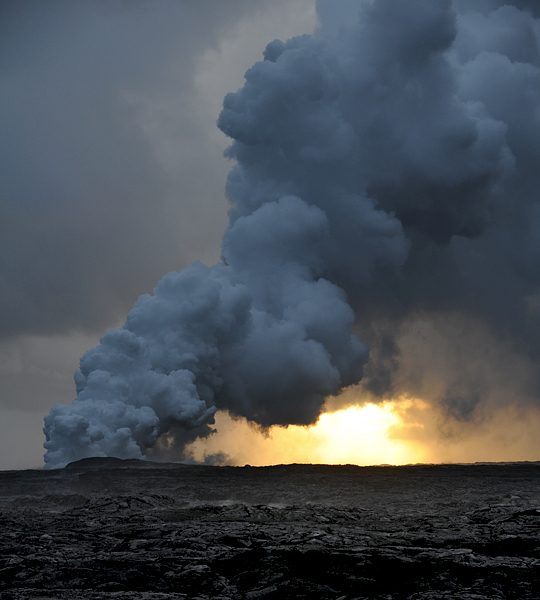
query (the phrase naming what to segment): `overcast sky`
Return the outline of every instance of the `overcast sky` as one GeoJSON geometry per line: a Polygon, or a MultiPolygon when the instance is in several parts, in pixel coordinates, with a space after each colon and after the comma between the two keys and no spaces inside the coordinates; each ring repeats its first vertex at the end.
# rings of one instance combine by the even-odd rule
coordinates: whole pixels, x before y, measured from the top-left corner
{"type": "MultiPolygon", "coordinates": [[[[328,405],[335,409],[359,402],[417,398],[432,406],[430,431],[437,439],[470,440],[490,426],[498,449],[526,440],[510,458],[540,458],[530,424],[540,421],[540,204],[540,11],[537,0],[317,0],[25,1],[2,2],[0,17],[0,469],[42,466],[43,417],[48,413],[56,466],[97,446],[108,453],[128,429],[127,414],[138,413],[122,456],[154,446],[156,433],[182,424],[209,423],[216,407],[265,425],[314,423],[326,397],[362,380],[328,405]],[[73,374],[81,358],[112,327],[121,326],[139,296],[151,292],[169,270],[183,273],[163,279],[155,296],[137,303],[125,328],[83,359],[78,379],[80,402],[64,410],[76,396],[73,374]],[[142,378],[145,397],[119,400],[121,389],[137,390],[142,378]],[[225,264],[211,270],[190,266],[196,259],[211,267],[224,253],[225,264]],[[163,408],[162,383],[179,401],[163,408]],[[78,423],[86,422],[85,447],[77,447],[78,423]],[[63,456],[64,433],[76,449],[63,456]],[[188,308],[168,300],[176,294],[188,308]],[[510,427],[502,415],[517,415],[510,427]],[[145,424],[148,439],[136,438],[145,424]],[[179,330],[194,336],[176,340],[179,330]]],[[[179,432],[172,446],[182,448],[187,438],[179,432]]]]}
{"type": "Polygon", "coordinates": [[[221,156],[229,141],[215,126],[225,94],[242,86],[244,72],[260,58],[267,42],[313,31],[317,21],[314,0],[233,0],[137,2],[110,1],[80,2],[4,1],[0,7],[0,133],[1,139],[0,224],[0,469],[41,466],[43,417],[57,401],[68,405],[76,395],[72,376],[81,357],[109,327],[120,324],[139,295],[151,291],[163,275],[198,260],[210,265],[219,260],[222,234],[227,225],[226,176],[232,163],[221,156]]]}

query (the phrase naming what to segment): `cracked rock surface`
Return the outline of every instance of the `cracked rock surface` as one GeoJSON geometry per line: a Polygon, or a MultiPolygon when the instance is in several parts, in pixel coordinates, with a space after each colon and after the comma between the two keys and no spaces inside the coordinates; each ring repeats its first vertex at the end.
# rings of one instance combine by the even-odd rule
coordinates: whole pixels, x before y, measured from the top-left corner
{"type": "Polygon", "coordinates": [[[171,600],[304,598],[316,600],[391,599],[427,600],[444,599],[540,599],[540,463],[388,467],[296,465],[257,468],[168,465],[111,459],[86,459],[57,471],[0,471],[0,596],[2,600],[102,599],[171,600]]]}

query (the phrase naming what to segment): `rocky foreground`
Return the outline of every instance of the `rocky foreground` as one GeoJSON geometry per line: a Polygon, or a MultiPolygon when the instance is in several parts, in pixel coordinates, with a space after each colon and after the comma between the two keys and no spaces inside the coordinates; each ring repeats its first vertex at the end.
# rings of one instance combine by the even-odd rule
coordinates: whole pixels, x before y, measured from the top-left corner
{"type": "Polygon", "coordinates": [[[251,599],[299,598],[323,600],[382,599],[540,599],[540,463],[492,465],[379,467],[300,465],[253,468],[165,465],[113,459],[89,459],[56,471],[0,471],[0,599],[13,599],[251,599]]]}

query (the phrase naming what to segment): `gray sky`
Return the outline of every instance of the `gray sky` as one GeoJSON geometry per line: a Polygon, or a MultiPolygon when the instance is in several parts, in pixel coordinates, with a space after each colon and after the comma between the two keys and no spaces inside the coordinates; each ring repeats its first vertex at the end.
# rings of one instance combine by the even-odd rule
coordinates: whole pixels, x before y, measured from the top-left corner
{"type": "Polygon", "coordinates": [[[0,469],[22,468],[42,465],[43,417],[56,402],[69,404],[75,396],[73,374],[80,358],[110,326],[119,325],[139,295],[150,291],[166,272],[181,269],[197,259],[211,265],[219,260],[221,238],[228,221],[224,185],[231,163],[221,156],[229,141],[215,125],[225,94],[242,86],[244,72],[261,57],[265,45],[272,40],[311,32],[317,23],[313,0],[213,0],[205,2],[7,2],[0,7],[1,164],[0,201],[0,469]]]}
{"type": "MultiPolygon", "coordinates": [[[[434,435],[443,440],[450,424],[457,438],[517,405],[530,422],[540,419],[540,16],[537,2],[524,0],[315,0],[13,2],[0,5],[0,469],[42,465],[42,419],[55,403],[70,404],[75,396],[73,373],[84,355],[110,327],[121,325],[138,296],[151,291],[169,270],[153,298],[145,297],[131,312],[125,330],[112,332],[81,361],[79,401],[70,407],[56,406],[48,416],[54,464],[61,465],[63,448],[77,447],[81,423],[89,442],[114,453],[124,430],[138,435],[140,423],[149,449],[172,424],[193,427],[209,422],[216,407],[264,425],[315,423],[326,396],[361,380],[357,402],[422,398],[436,409],[441,424],[434,435]],[[221,249],[227,265],[186,269],[195,259],[209,265],[219,262],[221,249]],[[234,204],[229,231],[224,183],[234,204]],[[168,402],[167,392],[180,393],[180,403],[168,402]]],[[[536,437],[525,456],[538,456],[536,437]]]]}

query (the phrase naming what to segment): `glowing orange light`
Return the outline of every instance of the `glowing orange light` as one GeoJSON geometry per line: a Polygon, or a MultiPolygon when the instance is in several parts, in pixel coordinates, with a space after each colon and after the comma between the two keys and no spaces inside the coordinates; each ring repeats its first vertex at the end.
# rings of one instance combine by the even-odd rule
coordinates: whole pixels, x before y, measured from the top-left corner
{"type": "Polygon", "coordinates": [[[205,440],[197,440],[188,448],[195,460],[202,461],[207,455],[224,454],[226,464],[241,464],[264,465],[295,462],[308,463],[373,465],[371,464],[404,464],[423,461],[424,455],[420,448],[412,442],[393,437],[393,430],[400,427],[401,417],[392,402],[381,405],[368,404],[362,407],[356,406],[332,413],[324,413],[315,425],[310,427],[290,426],[286,428],[272,427],[264,434],[243,420],[234,420],[224,412],[216,415],[216,426],[218,433],[205,440]]]}
{"type": "Polygon", "coordinates": [[[400,440],[391,439],[390,432],[392,428],[400,424],[400,419],[389,404],[378,406],[369,404],[363,407],[355,407],[329,414],[323,414],[314,428],[319,441],[318,453],[322,462],[331,463],[346,463],[366,465],[373,464],[403,464],[418,459],[409,444],[400,440]]]}

